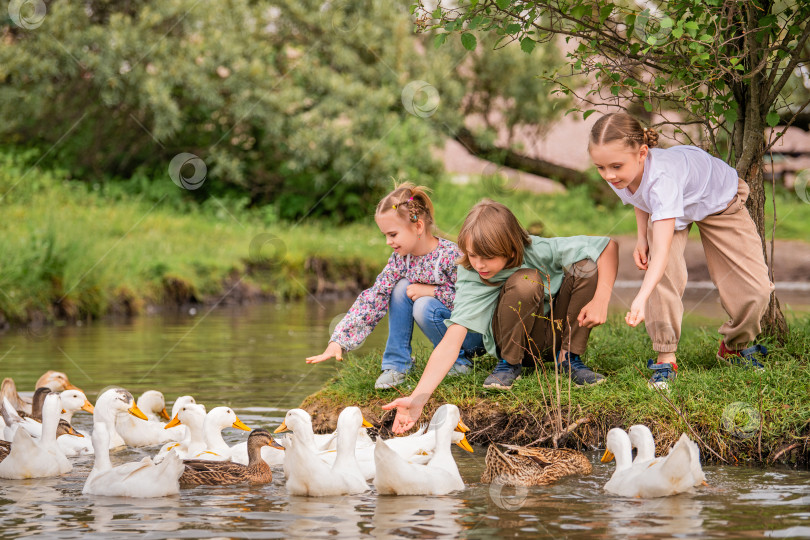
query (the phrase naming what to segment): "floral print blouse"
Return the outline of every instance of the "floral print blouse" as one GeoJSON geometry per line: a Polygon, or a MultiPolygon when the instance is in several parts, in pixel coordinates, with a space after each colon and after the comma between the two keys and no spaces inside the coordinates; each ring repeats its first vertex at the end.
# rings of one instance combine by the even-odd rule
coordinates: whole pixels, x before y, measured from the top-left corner
{"type": "Polygon", "coordinates": [[[412,283],[436,285],[434,296],[452,311],[455,294],[456,271],[456,260],[462,255],[456,243],[439,237],[439,244],[433,251],[421,256],[402,255],[393,252],[385,267],[377,277],[374,285],[360,294],[348,312],[336,327],[329,341],[338,343],[344,350],[352,350],[358,348],[388,311],[391,295],[394,288],[398,281],[405,279],[412,283]]]}

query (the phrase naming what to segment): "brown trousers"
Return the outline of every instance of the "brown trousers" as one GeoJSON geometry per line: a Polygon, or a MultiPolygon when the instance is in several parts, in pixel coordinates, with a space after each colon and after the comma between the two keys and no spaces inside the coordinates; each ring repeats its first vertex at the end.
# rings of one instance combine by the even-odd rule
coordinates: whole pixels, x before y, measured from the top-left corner
{"type": "MultiPolygon", "coordinates": [[[[728,347],[739,347],[748,344],[761,332],[760,321],[766,310],[774,287],[769,278],[763,255],[761,241],[745,205],[749,192],[749,186],[740,178],[736,197],[724,211],[711,215],[696,223],[704,250],[711,279],[718,290],[722,306],[731,318],[718,329],[728,347]]],[[[687,270],[684,252],[690,227],[680,231],[675,231],[664,276],[648,299],[645,312],[646,327],[656,352],[676,352],[680,336],[684,309],[682,299],[687,280],[687,270]]],[[[648,242],[651,247],[650,260],[657,256],[652,249],[652,225],[648,222],[648,242]]]]}
{"type": "Polygon", "coordinates": [[[492,323],[493,334],[499,357],[514,365],[522,362],[525,366],[535,366],[534,360],[541,361],[542,353],[552,350],[555,354],[562,346],[574,354],[582,355],[586,350],[590,329],[579,326],[577,318],[582,308],[593,298],[597,284],[596,263],[588,259],[576,263],[565,275],[559,291],[552,300],[552,311],[548,316],[544,316],[544,277],[537,270],[525,269],[519,270],[509,277],[502,287],[492,323]]]}

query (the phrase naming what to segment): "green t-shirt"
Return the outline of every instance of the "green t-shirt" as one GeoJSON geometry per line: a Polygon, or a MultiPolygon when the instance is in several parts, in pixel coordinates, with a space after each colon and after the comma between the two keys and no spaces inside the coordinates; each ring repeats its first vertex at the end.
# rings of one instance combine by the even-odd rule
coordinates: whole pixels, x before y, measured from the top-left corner
{"type": "Polygon", "coordinates": [[[489,354],[496,355],[496,346],[492,330],[492,322],[502,284],[515,272],[520,269],[534,269],[539,271],[546,286],[545,315],[550,312],[550,296],[556,295],[560,288],[566,269],[577,262],[586,259],[597,261],[610,239],[606,237],[576,236],[572,237],[549,238],[530,236],[531,245],[525,248],[523,264],[518,268],[504,269],[488,280],[496,286],[483,283],[478,273],[458,266],[454,307],[450,317],[444,322],[448,327],[453,324],[458,324],[473,332],[482,333],[485,347],[489,354]],[[550,291],[546,279],[546,274],[550,279],[550,291]]]}

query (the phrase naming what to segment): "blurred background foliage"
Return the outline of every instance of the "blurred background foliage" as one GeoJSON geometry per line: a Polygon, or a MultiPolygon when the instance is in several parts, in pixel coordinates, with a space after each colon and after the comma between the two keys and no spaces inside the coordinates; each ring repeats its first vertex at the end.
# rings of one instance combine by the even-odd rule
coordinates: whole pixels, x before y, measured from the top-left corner
{"type": "MultiPolygon", "coordinates": [[[[191,198],[201,202],[212,196],[227,198],[244,207],[262,206],[267,216],[291,221],[320,216],[340,223],[365,218],[394,178],[434,185],[443,172],[432,152],[463,125],[465,114],[487,114],[497,105],[508,128],[520,124],[548,125],[565,110],[539,75],[559,65],[561,56],[552,48],[542,54],[525,55],[516,46],[494,51],[492,45],[468,54],[460,45],[434,47],[433,36],[415,35],[408,1],[236,0],[202,3],[196,0],[127,1],[123,0],[47,1],[47,14],[38,28],[25,30],[6,20],[0,42],[0,144],[33,149],[32,162],[45,166],[52,164],[78,181],[113,183],[156,200],[191,198]],[[172,158],[183,151],[195,154],[206,163],[208,176],[202,189],[177,195],[177,188],[168,180],[167,167],[172,158]],[[403,88],[415,81],[425,81],[436,88],[440,102],[435,114],[412,114],[402,105],[403,88]]],[[[414,97],[417,106],[431,97],[419,91],[414,97]]]]}

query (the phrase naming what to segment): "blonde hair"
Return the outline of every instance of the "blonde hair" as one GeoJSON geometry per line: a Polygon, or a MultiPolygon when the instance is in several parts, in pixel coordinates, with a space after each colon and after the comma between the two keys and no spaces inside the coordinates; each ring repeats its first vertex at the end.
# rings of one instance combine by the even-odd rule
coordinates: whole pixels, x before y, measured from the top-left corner
{"type": "Polygon", "coordinates": [[[513,213],[504,205],[489,199],[484,199],[475,205],[469,212],[458,235],[458,247],[463,254],[457,263],[469,270],[473,270],[469,260],[469,254],[485,258],[506,257],[507,261],[505,268],[519,267],[523,262],[525,248],[531,244],[528,232],[521,226],[513,213]]]}
{"type": "Polygon", "coordinates": [[[618,140],[623,141],[629,146],[636,148],[642,145],[646,145],[651,148],[657,146],[659,137],[658,133],[653,128],[643,128],[638,121],[626,112],[607,114],[598,119],[592,128],[589,140],[589,147],[593,144],[601,145],[618,140]]]}
{"type": "Polygon", "coordinates": [[[426,230],[434,231],[434,210],[432,202],[427,193],[429,189],[423,186],[416,186],[408,181],[398,185],[378,203],[375,212],[375,216],[391,211],[395,212],[404,219],[415,224],[421,217],[426,226],[426,230]]]}

